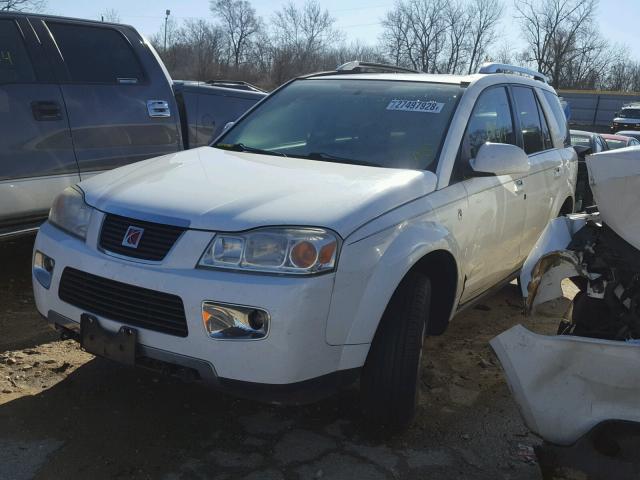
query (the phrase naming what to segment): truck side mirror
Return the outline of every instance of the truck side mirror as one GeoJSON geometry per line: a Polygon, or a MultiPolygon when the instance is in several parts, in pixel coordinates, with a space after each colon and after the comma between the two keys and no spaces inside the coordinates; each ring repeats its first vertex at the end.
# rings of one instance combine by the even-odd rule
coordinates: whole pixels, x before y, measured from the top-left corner
{"type": "Polygon", "coordinates": [[[530,167],[528,157],[524,151],[519,147],[510,144],[492,143],[488,142],[481,146],[475,158],[470,161],[470,165],[474,172],[501,175],[527,173],[530,167]]]}

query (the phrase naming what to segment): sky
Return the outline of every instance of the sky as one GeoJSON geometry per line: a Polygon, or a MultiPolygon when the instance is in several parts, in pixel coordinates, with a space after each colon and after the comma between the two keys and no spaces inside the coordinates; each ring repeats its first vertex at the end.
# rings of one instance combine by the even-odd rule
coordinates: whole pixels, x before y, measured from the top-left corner
{"type": "MultiPolygon", "coordinates": [[[[190,18],[199,18],[212,19],[207,0],[48,0],[48,13],[81,18],[100,19],[101,13],[108,9],[115,9],[121,17],[121,22],[132,25],[146,36],[151,36],[162,28],[166,8],[171,11],[170,17],[178,21],[190,18]]],[[[395,0],[319,0],[323,7],[329,10],[336,20],[336,26],[343,31],[347,40],[356,40],[366,44],[375,44],[381,32],[381,20],[385,13],[393,7],[395,0]]],[[[614,44],[623,44],[627,46],[632,57],[640,62],[640,42],[638,42],[638,28],[640,24],[640,0],[600,0],[600,5],[596,16],[602,35],[614,44]]],[[[506,7],[503,17],[500,31],[504,32],[497,44],[509,43],[519,51],[523,48],[512,6],[512,0],[503,0],[506,7]]],[[[250,0],[259,15],[267,19],[289,0],[250,0]]],[[[302,5],[305,0],[293,0],[293,3],[302,5]]]]}

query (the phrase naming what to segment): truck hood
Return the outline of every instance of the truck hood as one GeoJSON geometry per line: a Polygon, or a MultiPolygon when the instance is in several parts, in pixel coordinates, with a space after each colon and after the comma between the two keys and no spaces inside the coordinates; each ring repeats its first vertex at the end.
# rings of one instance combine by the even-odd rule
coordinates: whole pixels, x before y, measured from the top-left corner
{"type": "Polygon", "coordinates": [[[202,147],[144,161],[101,174],[80,183],[88,204],[102,211],[144,220],[192,228],[219,231],[241,231],[262,226],[285,225],[326,227],[334,230],[344,238],[360,226],[394,208],[434,191],[438,180],[433,172],[360,166],[275,156],[226,151],[209,147],[202,147]]]}

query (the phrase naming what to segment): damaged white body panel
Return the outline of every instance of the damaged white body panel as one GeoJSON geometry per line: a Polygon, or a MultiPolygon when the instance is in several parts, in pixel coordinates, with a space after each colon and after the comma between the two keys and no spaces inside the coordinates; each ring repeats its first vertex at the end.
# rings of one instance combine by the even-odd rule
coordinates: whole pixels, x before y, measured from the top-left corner
{"type": "Polygon", "coordinates": [[[596,204],[601,215],[609,226],[619,235],[637,249],[640,249],[640,211],[639,207],[640,199],[640,147],[629,147],[622,149],[612,150],[593,155],[587,156],[586,161],[589,173],[590,182],[596,204]]]}
{"type": "Polygon", "coordinates": [[[561,445],[570,445],[599,423],[608,420],[640,421],[640,208],[640,148],[634,147],[587,156],[587,163],[591,187],[600,213],[570,215],[551,220],[522,267],[520,279],[528,313],[540,304],[563,296],[561,285],[563,279],[572,278],[580,290],[573,300],[568,317],[560,321],[559,336],[538,335],[519,325],[499,335],[490,342],[504,369],[508,383],[528,427],[547,441],[561,445]]]}
{"type": "Polygon", "coordinates": [[[527,311],[531,310],[537,305],[553,299],[562,297],[561,280],[568,277],[578,275],[579,261],[574,252],[565,250],[574,234],[585,225],[587,219],[595,218],[591,215],[577,214],[564,217],[559,217],[550,221],[527,258],[522,268],[520,276],[520,283],[523,297],[525,298],[527,311]]]}
{"type": "Polygon", "coordinates": [[[561,445],[570,445],[600,422],[612,419],[640,422],[640,346],[629,343],[569,336],[546,336],[533,333],[519,325],[502,333],[490,342],[503,367],[511,390],[527,426],[535,433],[550,442],[561,445]]]}

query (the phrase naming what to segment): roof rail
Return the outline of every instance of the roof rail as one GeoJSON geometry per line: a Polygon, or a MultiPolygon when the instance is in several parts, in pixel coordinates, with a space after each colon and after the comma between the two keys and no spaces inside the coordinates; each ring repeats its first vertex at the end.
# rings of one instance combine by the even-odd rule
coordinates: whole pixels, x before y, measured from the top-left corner
{"type": "Polygon", "coordinates": [[[264,93],[265,91],[256,86],[244,81],[218,79],[216,80],[209,80],[205,82],[208,85],[241,90],[253,91],[260,92],[264,93]]]}
{"type": "Polygon", "coordinates": [[[345,63],[336,68],[336,72],[343,73],[377,73],[381,72],[402,73],[421,73],[415,70],[392,65],[357,61],[358,60],[345,63]]]}
{"type": "Polygon", "coordinates": [[[537,80],[548,83],[547,77],[541,73],[534,70],[522,67],[506,64],[488,62],[482,64],[478,72],[482,74],[507,73],[514,73],[532,77],[537,80]]]}

